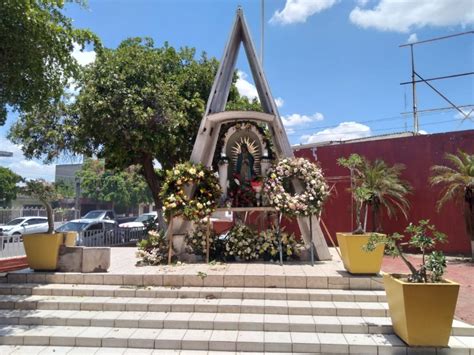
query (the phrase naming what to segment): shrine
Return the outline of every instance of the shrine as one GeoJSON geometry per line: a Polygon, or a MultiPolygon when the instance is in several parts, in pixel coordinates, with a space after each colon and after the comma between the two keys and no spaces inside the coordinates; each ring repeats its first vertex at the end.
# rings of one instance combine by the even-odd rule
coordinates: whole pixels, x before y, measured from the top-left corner
{"type": "MultiPolygon", "coordinates": [[[[238,8],[233,26],[209,96],[206,109],[198,131],[190,159],[191,163],[202,164],[218,172],[219,183],[222,193],[217,211],[214,217],[218,219],[221,212],[242,213],[267,212],[276,209],[269,207],[262,192],[263,182],[270,167],[279,160],[294,157],[292,150],[276,105],[254,46],[242,9],[238,8]],[[226,105],[234,73],[237,58],[241,43],[245,51],[263,112],[249,111],[225,111],[226,105]]],[[[299,227],[305,246],[317,260],[330,260],[331,256],[319,224],[319,215],[297,216],[299,227]]],[[[174,218],[168,232],[171,239],[175,235],[184,235],[193,228],[192,222],[181,218],[174,218]]],[[[288,184],[293,193],[303,193],[305,185],[299,179],[291,178],[288,184]]],[[[193,195],[193,190],[189,188],[189,193],[193,195]]],[[[279,220],[281,216],[278,210],[279,220]]]]}

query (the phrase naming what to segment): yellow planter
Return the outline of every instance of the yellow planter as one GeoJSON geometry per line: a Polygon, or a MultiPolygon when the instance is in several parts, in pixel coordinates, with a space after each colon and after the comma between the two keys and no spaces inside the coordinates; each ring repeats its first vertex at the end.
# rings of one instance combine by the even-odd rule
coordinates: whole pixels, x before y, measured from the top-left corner
{"type": "Polygon", "coordinates": [[[353,274],[375,274],[380,272],[385,246],[382,244],[378,245],[374,251],[366,252],[361,248],[366,245],[371,234],[356,235],[349,233],[337,233],[337,240],[341,253],[344,266],[346,270],[353,274]]]}
{"type": "Polygon", "coordinates": [[[411,283],[405,282],[389,274],[384,274],[384,284],[392,322],[395,333],[410,346],[430,346],[443,347],[447,346],[451,332],[453,319],[460,285],[449,280],[445,280],[441,283],[411,283]]]}
{"type": "Polygon", "coordinates": [[[39,234],[23,235],[23,242],[29,267],[35,270],[47,270],[52,271],[57,268],[57,264],[59,252],[59,248],[63,243],[67,246],[74,246],[77,235],[75,232],[69,232],[65,233],[39,234]]]}

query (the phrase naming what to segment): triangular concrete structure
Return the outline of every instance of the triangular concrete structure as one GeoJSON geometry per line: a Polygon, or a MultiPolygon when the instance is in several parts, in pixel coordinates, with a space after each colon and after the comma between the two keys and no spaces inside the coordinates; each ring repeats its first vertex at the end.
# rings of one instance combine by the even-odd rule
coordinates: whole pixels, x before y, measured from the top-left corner
{"type": "MultiPolygon", "coordinates": [[[[252,121],[266,123],[271,131],[276,154],[278,158],[294,156],[275,103],[258,57],[245,20],[242,9],[238,8],[234,24],[209,97],[205,113],[196,138],[191,157],[191,161],[211,166],[222,124],[230,122],[245,121],[252,121]],[[227,101],[235,69],[236,62],[241,42],[243,44],[257,90],[261,105],[264,112],[244,111],[224,111],[227,101]]],[[[315,246],[317,259],[322,260],[332,259],[319,224],[315,216],[313,223],[313,234],[310,238],[309,218],[298,218],[298,223],[305,243],[309,245],[312,239],[315,246]]],[[[302,189],[299,183],[295,181],[295,187],[297,191],[302,189]]]]}

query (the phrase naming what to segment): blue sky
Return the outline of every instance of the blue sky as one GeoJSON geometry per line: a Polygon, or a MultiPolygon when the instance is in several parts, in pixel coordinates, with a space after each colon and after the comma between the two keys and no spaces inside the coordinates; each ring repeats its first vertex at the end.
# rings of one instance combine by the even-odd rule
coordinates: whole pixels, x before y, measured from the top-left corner
{"type": "MultiPolygon", "coordinates": [[[[398,48],[411,37],[420,40],[474,30],[474,3],[470,0],[306,0],[265,0],[265,30],[264,69],[274,97],[278,99],[280,113],[292,144],[351,138],[409,130],[413,128],[412,117],[400,114],[411,110],[411,86],[399,86],[400,82],[410,80],[410,63],[409,48],[398,48]]],[[[175,47],[190,46],[220,59],[234,19],[237,6],[242,6],[256,46],[260,51],[261,4],[259,0],[90,0],[87,10],[71,4],[66,13],[73,18],[76,27],[89,28],[100,36],[105,46],[115,48],[125,37],[150,36],[160,46],[165,40],[175,47]]],[[[474,71],[474,35],[466,35],[451,39],[415,46],[416,67],[420,75],[426,78],[474,71]]],[[[24,176],[52,178],[55,168],[24,160],[18,148],[11,145],[4,138],[9,127],[16,118],[12,113],[5,126],[0,128],[0,143],[15,152],[15,158],[0,158],[0,164],[9,166],[24,176]]],[[[474,121],[462,121],[459,113],[450,110],[420,115],[420,128],[429,133],[469,129],[474,129],[474,121]]],[[[474,75],[461,78],[431,82],[457,105],[474,104],[474,75]]],[[[418,84],[417,89],[419,110],[450,106],[424,84],[418,84]]],[[[243,95],[253,96],[255,92],[243,49],[242,48],[237,65],[242,74],[237,86],[243,95]]],[[[78,60],[84,63],[92,61],[95,53],[76,53],[78,60]]]]}

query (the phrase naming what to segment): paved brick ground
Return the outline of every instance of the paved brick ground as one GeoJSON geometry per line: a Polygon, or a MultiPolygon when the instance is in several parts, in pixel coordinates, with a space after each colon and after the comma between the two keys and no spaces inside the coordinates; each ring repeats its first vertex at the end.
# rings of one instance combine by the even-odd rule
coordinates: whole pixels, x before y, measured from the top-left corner
{"type": "MultiPolygon", "coordinates": [[[[461,284],[455,315],[456,318],[474,325],[474,263],[458,258],[448,258],[448,265],[445,277],[461,284]]],[[[390,257],[385,257],[382,266],[382,270],[386,272],[395,272],[408,273],[408,270],[402,260],[399,258],[394,259],[390,257]]],[[[416,265],[421,264],[421,256],[415,255],[411,255],[407,258],[416,265]]]]}

